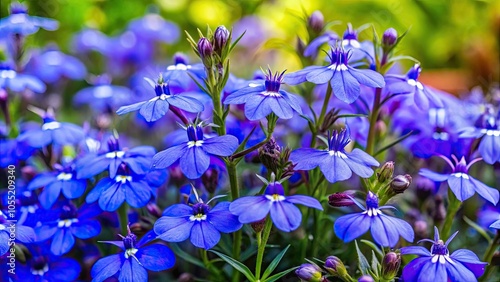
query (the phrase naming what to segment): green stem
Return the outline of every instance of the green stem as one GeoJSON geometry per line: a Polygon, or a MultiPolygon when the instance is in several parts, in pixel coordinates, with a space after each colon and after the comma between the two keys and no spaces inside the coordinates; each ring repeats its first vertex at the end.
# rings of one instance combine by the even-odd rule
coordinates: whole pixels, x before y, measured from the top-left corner
{"type": "Polygon", "coordinates": [[[328,86],[324,101],[323,100],[323,105],[321,110],[320,115],[316,123],[311,142],[311,148],[313,148],[316,144],[316,138],[319,132],[319,129],[322,125],[324,121],[327,109],[328,108],[328,104],[332,94],[332,88],[330,84],[328,82],[328,86]]]}
{"type": "MultiPolygon", "coordinates": [[[[323,213],[317,210],[314,210],[314,224],[312,246],[312,255],[313,257],[317,257],[317,253],[319,245],[318,240],[320,237],[319,235],[321,227],[320,221],[323,214],[323,213]]],[[[321,202],[325,194],[326,190],[326,188],[320,187],[323,182],[325,179],[323,175],[321,175],[321,177],[318,181],[313,191],[313,197],[317,196],[316,195],[316,191],[319,189],[319,196],[315,198],[318,198],[321,204],[321,202]]]]}
{"type": "Polygon", "coordinates": [[[255,273],[256,280],[259,281],[260,279],[262,265],[263,257],[266,245],[269,238],[272,227],[272,222],[268,216],[266,220],[265,226],[262,232],[263,234],[262,241],[261,239],[259,245],[258,243],[258,248],[256,264],[255,273]]]}
{"type": "Polygon", "coordinates": [[[128,217],[128,205],[125,201],[120,207],[118,210],[118,214],[120,227],[121,233],[124,237],[125,236],[128,234],[128,226],[129,222],[128,217]]]}
{"type": "Polygon", "coordinates": [[[481,278],[480,281],[488,281],[488,277],[490,276],[492,271],[494,270],[495,266],[491,265],[491,261],[494,254],[500,243],[500,231],[497,231],[496,235],[492,241],[490,243],[483,259],[483,261],[489,263],[487,264],[485,272],[481,278]]]}
{"type": "Polygon", "coordinates": [[[459,201],[451,190],[449,190],[448,193],[448,204],[447,213],[441,232],[441,238],[447,238],[449,237],[452,225],[454,219],[456,214],[460,208],[461,206],[461,202],[459,201]]]}
{"type": "Polygon", "coordinates": [[[208,258],[208,255],[206,250],[204,249],[200,249],[200,255],[205,266],[208,271],[209,271],[210,275],[214,275],[219,278],[220,276],[220,270],[216,268],[208,258]]]}
{"type": "Polygon", "coordinates": [[[376,129],[376,123],[378,119],[380,109],[382,89],[380,88],[376,88],[374,101],[372,111],[370,115],[369,131],[368,134],[366,152],[371,155],[373,156],[376,139],[375,141],[376,129]]]}
{"type": "MultiPolygon", "coordinates": [[[[231,199],[234,200],[239,198],[239,191],[237,174],[236,165],[233,161],[226,161],[226,165],[229,177],[231,193],[231,199]]],[[[239,260],[241,251],[242,235],[242,231],[241,229],[234,233],[233,247],[232,254],[234,259],[239,260]]],[[[238,282],[240,277],[239,271],[233,271],[233,281],[238,282]]]]}

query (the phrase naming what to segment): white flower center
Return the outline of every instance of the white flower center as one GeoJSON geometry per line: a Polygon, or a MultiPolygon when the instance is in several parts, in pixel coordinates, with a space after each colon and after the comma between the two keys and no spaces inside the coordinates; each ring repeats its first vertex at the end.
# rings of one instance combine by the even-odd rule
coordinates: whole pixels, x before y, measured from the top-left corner
{"type": "Polygon", "coordinates": [[[435,263],[439,261],[439,263],[444,264],[447,262],[453,264],[455,264],[455,262],[451,259],[449,255],[436,255],[438,254],[434,255],[433,256],[431,260],[432,263],[435,263]]]}
{"type": "Polygon", "coordinates": [[[195,215],[191,215],[189,218],[190,221],[202,221],[206,220],[207,216],[204,214],[199,214],[195,215]]]}
{"type": "Polygon", "coordinates": [[[420,82],[413,79],[409,79],[407,82],[408,84],[412,86],[416,86],[418,89],[423,90],[423,86],[420,82]]]}
{"type": "Polygon", "coordinates": [[[61,173],[57,176],[57,180],[67,181],[72,179],[72,174],[70,173],[63,173],[65,172],[61,173]]]}
{"type": "Polygon", "coordinates": [[[112,96],[112,88],[108,85],[101,85],[103,86],[99,86],[95,89],[94,96],[95,98],[104,99],[102,98],[107,98],[112,96]]]}
{"type": "Polygon", "coordinates": [[[454,173],[450,175],[457,177],[458,178],[460,178],[467,179],[468,181],[469,177],[467,174],[460,172],[458,173],[454,173]]]}
{"type": "Polygon", "coordinates": [[[203,145],[202,144],[205,142],[203,140],[200,140],[196,141],[189,141],[187,144],[189,149],[190,148],[191,148],[195,146],[199,147],[203,145]]]}
{"type": "Polygon", "coordinates": [[[373,216],[377,216],[382,214],[382,212],[378,209],[372,208],[370,208],[368,209],[361,214],[366,214],[371,217],[373,216]]]}
{"type": "Polygon", "coordinates": [[[344,71],[348,70],[348,67],[344,64],[333,64],[327,67],[330,68],[328,69],[339,71],[344,71]]]}
{"type": "Polygon", "coordinates": [[[180,63],[179,64],[173,65],[168,66],[167,69],[168,70],[182,70],[184,71],[192,68],[191,67],[190,65],[187,65],[180,63]]]}
{"type": "Polygon", "coordinates": [[[328,151],[330,156],[335,156],[339,157],[343,159],[346,159],[347,157],[347,155],[339,151],[331,150],[329,151],[328,151]]]}
{"type": "Polygon", "coordinates": [[[351,46],[351,47],[359,49],[361,46],[359,42],[360,41],[358,41],[354,39],[345,39],[342,41],[342,45],[343,47],[347,46],[351,46]]]}
{"type": "Polygon", "coordinates": [[[62,228],[64,227],[68,228],[69,227],[74,223],[78,222],[78,219],[74,218],[73,219],[59,220],[58,221],[58,228],[62,228]]]}
{"type": "Polygon", "coordinates": [[[123,184],[127,182],[127,181],[131,182],[132,181],[132,177],[130,176],[121,175],[117,175],[115,178],[116,183],[117,182],[121,182],[123,184]]]}
{"type": "Polygon", "coordinates": [[[481,131],[480,132],[488,136],[492,136],[499,137],[500,135],[500,130],[485,129],[481,129],[481,131]]]}
{"type": "Polygon", "coordinates": [[[60,128],[60,123],[55,121],[51,121],[53,122],[44,123],[42,126],[42,130],[54,130],[60,128]]]}
{"type": "Polygon", "coordinates": [[[2,231],[6,229],[6,227],[2,224],[0,224],[0,231],[2,231]]]}
{"type": "Polygon", "coordinates": [[[124,156],[125,152],[123,151],[115,151],[107,153],[105,155],[106,158],[122,158],[124,156]]]}
{"type": "Polygon", "coordinates": [[[43,268],[43,269],[38,270],[32,269],[31,273],[34,275],[36,275],[43,276],[47,271],[48,273],[49,267],[47,263],[43,268]]]}
{"type": "Polygon", "coordinates": [[[26,15],[24,14],[15,14],[10,16],[11,23],[16,24],[18,24],[26,22],[26,15]]]}
{"type": "Polygon", "coordinates": [[[4,71],[0,71],[0,78],[7,78],[11,79],[16,77],[17,73],[13,70],[2,70],[4,71]]]}
{"type": "Polygon", "coordinates": [[[254,83],[250,83],[248,86],[253,88],[256,87],[261,86],[261,84],[254,83]]]}
{"type": "Polygon", "coordinates": [[[265,195],[266,199],[267,199],[272,202],[277,202],[285,200],[285,197],[281,195],[277,194],[272,194],[274,195],[265,195]]]}
{"type": "Polygon", "coordinates": [[[281,96],[283,95],[278,92],[268,91],[264,91],[260,93],[261,95],[273,97],[278,97],[276,98],[283,97],[281,96]]]}
{"type": "Polygon", "coordinates": [[[130,249],[128,249],[125,251],[125,255],[124,255],[126,259],[127,259],[132,256],[133,258],[138,251],[138,249],[134,248],[130,249]]]}

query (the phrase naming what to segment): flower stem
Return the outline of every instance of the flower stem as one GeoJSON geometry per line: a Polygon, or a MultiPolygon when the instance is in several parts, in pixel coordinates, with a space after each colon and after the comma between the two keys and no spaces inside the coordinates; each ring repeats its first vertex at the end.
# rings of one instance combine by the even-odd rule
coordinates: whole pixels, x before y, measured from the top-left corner
{"type": "Polygon", "coordinates": [[[448,193],[448,205],[446,217],[442,227],[441,234],[441,238],[447,238],[449,237],[452,225],[454,219],[456,214],[460,208],[462,203],[458,200],[453,192],[449,190],[448,193]]]}
{"type": "Polygon", "coordinates": [[[368,133],[366,151],[369,155],[373,155],[374,153],[374,148],[376,140],[375,141],[376,130],[375,132],[376,126],[376,122],[377,122],[380,110],[380,105],[382,89],[380,88],[376,88],[372,111],[370,115],[369,127],[369,131],[368,133]]]}
{"type": "Polygon", "coordinates": [[[328,82],[328,86],[324,101],[323,100],[323,105],[321,110],[320,115],[314,127],[315,127],[312,138],[311,143],[311,149],[315,146],[318,133],[319,133],[319,129],[322,125],[324,121],[329,102],[331,98],[332,92],[332,88],[330,84],[328,82]]]}
{"type": "Polygon", "coordinates": [[[128,216],[128,205],[125,201],[120,207],[118,210],[119,223],[120,225],[121,234],[124,235],[128,234],[128,228],[127,228],[129,223],[128,216]]]}
{"type": "MultiPolygon", "coordinates": [[[[232,161],[227,161],[226,164],[227,170],[229,177],[231,193],[231,199],[234,200],[238,198],[239,196],[238,178],[237,177],[236,164],[232,161]]],[[[233,249],[232,251],[234,259],[239,260],[241,250],[242,236],[242,230],[240,229],[234,233],[233,244],[233,249]]],[[[239,272],[234,270],[233,275],[233,281],[239,281],[239,272]]]]}
{"type": "Polygon", "coordinates": [[[481,281],[486,281],[493,270],[494,266],[491,265],[491,261],[494,254],[497,248],[500,243],[500,232],[498,229],[496,235],[493,239],[487,249],[484,256],[483,261],[488,263],[484,274],[481,279],[481,281]]]}
{"type": "Polygon", "coordinates": [[[270,235],[270,232],[272,228],[272,222],[268,216],[266,220],[265,226],[262,232],[263,234],[262,238],[259,243],[258,246],[257,259],[256,261],[255,276],[258,282],[260,279],[263,257],[266,245],[270,235]]]}

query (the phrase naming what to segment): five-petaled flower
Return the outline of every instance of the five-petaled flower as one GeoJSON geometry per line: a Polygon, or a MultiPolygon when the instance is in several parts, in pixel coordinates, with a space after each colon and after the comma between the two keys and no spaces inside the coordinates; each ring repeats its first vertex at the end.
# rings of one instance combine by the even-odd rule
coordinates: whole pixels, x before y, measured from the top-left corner
{"type": "Polygon", "coordinates": [[[346,51],[342,48],[332,48],[330,54],[328,54],[330,61],[330,65],[326,66],[310,66],[294,73],[287,74],[283,81],[288,84],[293,85],[299,84],[308,81],[317,84],[324,84],[329,82],[335,95],[341,100],[350,104],[357,100],[360,94],[360,84],[376,88],[381,88],[385,86],[385,82],[383,76],[377,72],[369,69],[357,69],[349,65],[350,51],[346,51]]]}
{"type": "Polygon", "coordinates": [[[299,227],[302,219],[302,215],[299,209],[293,204],[299,204],[320,210],[324,210],[319,201],[311,197],[303,195],[299,195],[285,196],[283,187],[280,182],[274,181],[270,181],[263,195],[242,197],[233,201],[229,207],[230,212],[237,215],[240,222],[245,224],[259,221],[263,219],[270,213],[273,222],[277,228],[285,232],[293,231],[299,227]]]}
{"type": "Polygon", "coordinates": [[[466,281],[475,281],[484,273],[487,263],[480,261],[476,254],[469,250],[463,249],[457,250],[450,255],[448,249],[448,245],[458,232],[455,232],[445,243],[440,239],[436,226],[435,231],[434,240],[424,239],[420,241],[430,242],[433,244],[430,251],[423,247],[415,246],[405,247],[401,248],[401,254],[405,255],[409,254],[414,255],[419,255],[420,257],[414,259],[407,264],[404,268],[402,278],[405,281],[449,281],[453,282],[466,281]]]}
{"type": "Polygon", "coordinates": [[[414,239],[414,232],[410,224],[401,219],[387,215],[381,212],[384,209],[392,209],[392,206],[383,206],[379,207],[378,197],[370,191],[367,196],[366,201],[366,208],[353,199],[357,206],[363,210],[364,212],[345,215],[338,218],[335,222],[334,226],[335,234],[345,242],[349,242],[359,237],[365,233],[370,229],[372,236],[376,243],[384,247],[394,247],[398,242],[400,236],[412,243],[414,239]]]}
{"type": "Polygon", "coordinates": [[[339,132],[334,131],[332,135],[328,137],[327,143],[328,147],[325,151],[311,148],[301,148],[293,151],[290,156],[290,160],[297,165],[293,168],[296,170],[311,170],[319,166],[325,177],[328,181],[332,183],[345,180],[351,177],[353,172],[361,177],[366,178],[370,177],[374,172],[371,166],[379,166],[379,163],[372,157],[361,150],[356,148],[351,152],[346,152],[345,148],[350,141],[349,132],[345,129],[339,132]]]}
{"type": "Polygon", "coordinates": [[[245,116],[250,120],[259,120],[273,113],[281,119],[289,119],[293,117],[294,111],[302,115],[301,102],[297,95],[291,94],[280,88],[283,78],[284,71],[281,73],[272,74],[271,70],[268,70],[265,80],[253,80],[246,86],[228,95],[224,100],[224,104],[245,104],[245,116]]]}
{"type": "Polygon", "coordinates": [[[452,170],[452,172],[447,174],[439,174],[424,168],[420,170],[419,174],[434,181],[439,182],[447,181],[450,188],[459,201],[464,201],[473,196],[476,192],[485,199],[495,205],[499,202],[499,191],[496,189],[488,186],[469,175],[468,171],[471,165],[483,159],[480,158],[474,159],[468,165],[464,156],[459,161],[453,154],[452,156],[455,166],[452,161],[445,156],[439,155],[442,158],[448,163],[452,170]]]}
{"type": "Polygon", "coordinates": [[[210,164],[210,155],[226,157],[230,155],[238,148],[238,142],[237,138],[231,135],[218,136],[209,138],[205,138],[203,132],[203,128],[201,124],[196,125],[189,125],[186,130],[187,131],[188,141],[169,148],[156,154],[153,158],[152,169],[164,169],[170,166],[178,160],[180,160],[180,167],[185,176],[190,179],[198,179],[207,170],[210,164]]]}

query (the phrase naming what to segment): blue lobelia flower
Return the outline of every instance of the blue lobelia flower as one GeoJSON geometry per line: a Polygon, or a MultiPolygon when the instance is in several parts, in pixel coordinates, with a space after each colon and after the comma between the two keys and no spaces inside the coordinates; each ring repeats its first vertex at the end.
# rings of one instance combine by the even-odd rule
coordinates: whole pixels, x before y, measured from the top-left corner
{"type": "Polygon", "coordinates": [[[112,177],[105,177],[99,181],[91,192],[87,195],[86,200],[87,203],[92,203],[98,201],[100,207],[106,211],[115,211],[126,201],[131,207],[140,208],[146,205],[153,195],[153,190],[145,179],[145,175],[134,174],[125,163],[122,163],[117,170],[116,176],[112,177]]]}
{"type": "Polygon", "coordinates": [[[8,36],[8,35],[17,34],[25,36],[35,33],[41,28],[52,31],[58,29],[58,22],[55,20],[41,17],[33,16],[29,16],[27,13],[27,9],[25,5],[18,3],[12,3],[10,9],[10,15],[4,18],[0,19],[0,38],[8,36]]]}
{"type": "Polygon", "coordinates": [[[76,106],[89,105],[92,110],[99,111],[104,111],[108,109],[116,109],[130,102],[130,100],[134,97],[132,92],[129,88],[122,86],[112,85],[110,76],[102,75],[101,76],[95,77],[93,83],[94,85],[80,90],[73,96],[73,102],[76,106]]]}
{"type": "Polygon", "coordinates": [[[176,53],[173,58],[174,64],[167,66],[166,71],[162,73],[164,81],[169,81],[173,82],[185,91],[194,91],[199,89],[194,80],[195,79],[200,83],[206,76],[205,69],[203,64],[189,64],[188,57],[182,53],[176,53]]]}
{"type": "Polygon", "coordinates": [[[385,78],[386,82],[386,88],[391,94],[396,95],[405,94],[409,94],[413,95],[415,103],[420,109],[425,110],[431,106],[435,107],[440,108],[444,107],[442,100],[439,98],[437,93],[431,88],[422,84],[418,80],[421,70],[420,64],[415,64],[408,72],[405,76],[388,74],[385,78]]]}
{"type": "Polygon", "coordinates": [[[203,104],[196,99],[186,94],[178,93],[174,93],[176,87],[172,87],[169,81],[164,81],[161,73],[157,83],[148,78],[143,78],[155,89],[156,97],[149,99],[151,100],[141,102],[126,106],[121,107],[116,111],[119,116],[130,112],[139,110],[139,112],[148,122],[152,122],[158,120],[166,114],[172,106],[185,111],[193,113],[197,113],[204,110],[203,104]]]}
{"type": "Polygon", "coordinates": [[[285,196],[283,187],[280,182],[272,180],[268,185],[263,195],[242,197],[233,201],[229,207],[230,212],[238,216],[239,221],[246,224],[263,220],[269,213],[274,224],[279,230],[286,232],[290,232],[296,229],[300,226],[302,218],[302,214],[295,204],[299,204],[320,210],[324,210],[319,201],[311,197],[303,195],[299,195],[285,196]]]}
{"type": "Polygon", "coordinates": [[[51,253],[55,255],[61,255],[65,254],[71,250],[75,243],[75,237],[81,239],[86,239],[97,236],[101,230],[100,222],[92,218],[102,212],[97,205],[82,205],[78,211],[75,206],[69,202],[63,204],[59,209],[59,218],[54,221],[43,222],[41,226],[34,228],[37,235],[37,241],[45,241],[52,238],[50,249],[51,253]]]}
{"type": "Polygon", "coordinates": [[[500,124],[498,112],[496,116],[493,107],[487,107],[486,111],[482,114],[476,122],[476,127],[466,127],[461,130],[459,137],[464,138],[481,138],[479,143],[478,150],[484,161],[489,164],[493,164],[496,162],[500,162],[500,129],[499,124],[500,124]]]}
{"type": "Polygon", "coordinates": [[[18,276],[16,281],[37,282],[51,281],[52,282],[60,282],[77,281],[81,271],[81,266],[75,259],[60,257],[52,255],[43,254],[40,252],[33,253],[32,251],[33,256],[27,260],[26,264],[16,264],[16,272],[18,276]]]}
{"type": "Polygon", "coordinates": [[[136,174],[145,174],[150,170],[151,164],[151,158],[156,152],[154,148],[150,146],[140,146],[130,149],[121,149],[117,138],[111,136],[108,140],[108,152],[99,155],[93,154],[88,154],[77,161],[77,178],[89,178],[102,172],[107,169],[109,173],[109,178],[115,178],[120,165],[124,162],[130,170],[136,174]]]}
{"type": "Polygon", "coordinates": [[[42,148],[50,144],[57,145],[70,145],[79,143],[84,137],[84,133],[82,128],[76,125],[70,123],[58,122],[54,117],[53,113],[50,109],[42,116],[43,122],[41,128],[28,130],[24,132],[17,137],[17,142],[26,142],[30,147],[37,148],[42,148]]]}
{"type": "Polygon", "coordinates": [[[452,282],[467,281],[473,282],[484,273],[487,263],[480,261],[476,254],[469,250],[463,249],[456,250],[450,255],[447,247],[453,238],[457,235],[458,231],[453,234],[445,243],[439,237],[438,229],[435,226],[435,231],[434,240],[425,239],[418,242],[424,241],[433,243],[430,251],[423,247],[415,246],[405,247],[401,248],[401,254],[406,255],[410,254],[419,256],[408,263],[403,269],[402,279],[405,281],[448,281],[452,282]]]}
{"type": "Polygon", "coordinates": [[[336,235],[344,241],[349,242],[359,237],[368,231],[369,228],[376,243],[384,247],[394,247],[398,242],[400,236],[412,243],[414,239],[414,233],[412,227],[408,223],[401,219],[384,214],[381,210],[395,207],[389,206],[385,206],[379,207],[378,201],[378,197],[369,190],[366,200],[366,208],[354,199],[353,200],[356,205],[363,210],[363,212],[341,216],[335,221],[334,228],[336,235]]]}
{"type": "Polygon", "coordinates": [[[8,220],[6,216],[0,210],[0,256],[2,256],[8,252],[9,252],[12,246],[10,245],[12,241],[9,241],[12,232],[15,232],[14,242],[19,243],[19,242],[27,244],[35,242],[35,232],[31,227],[22,225],[20,223],[8,220]]]}
{"type": "Polygon", "coordinates": [[[309,57],[316,58],[318,53],[318,49],[324,44],[326,43],[331,46],[335,46],[335,45],[339,39],[339,36],[334,32],[330,31],[326,31],[325,33],[317,37],[310,42],[304,50],[304,55],[305,57],[309,57]]]}
{"type": "Polygon", "coordinates": [[[482,197],[491,203],[495,205],[499,202],[499,191],[486,185],[469,175],[468,171],[471,165],[483,159],[480,158],[472,160],[468,165],[463,156],[459,161],[453,154],[452,156],[455,166],[452,161],[446,157],[440,155],[439,157],[443,158],[450,166],[453,172],[446,174],[442,174],[436,173],[427,169],[421,169],[419,174],[434,181],[439,182],[447,181],[450,188],[459,201],[464,201],[473,196],[477,192],[482,197]]]}
{"type": "Polygon", "coordinates": [[[372,157],[361,150],[356,148],[351,152],[346,152],[345,148],[350,141],[349,132],[345,129],[339,132],[334,131],[332,135],[329,134],[327,142],[328,147],[327,150],[321,150],[310,148],[302,148],[294,150],[290,155],[290,159],[295,165],[294,170],[311,170],[319,166],[325,177],[329,182],[334,183],[338,181],[342,181],[350,178],[353,172],[361,177],[366,178],[370,177],[374,172],[371,166],[379,166],[379,163],[372,157]]]}
{"type": "Polygon", "coordinates": [[[80,60],[75,57],[67,55],[60,51],[54,47],[50,47],[42,52],[38,52],[32,55],[25,68],[25,72],[33,75],[48,83],[55,83],[63,78],[67,78],[75,80],[82,80],[85,76],[87,72],[84,64],[80,60]]]}
{"type": "Polygon", "coordinates": [[[302,114],[300,99],[295,95],[280,89],[284,72],[272,74],[269,69],[265,80],[254,80],[245,87],[230,94],[224,99],[224,104],[245,104],[245,116],[250,120],[259,120],[273,113],[281,119],[289,119],[293,117],[294,112],[302,114]]]}
{"type": "Polygon", "coordinates": [[[479,212],[477,217],[478,219],[478,224],[485,229],[490,228],[496,229],[500,229],[500,210],[498,207],[491,205],[484,205],[482,210],[480,211],[479,212]]]}
{"type": "Polygon", "coordinates": [[[28,190],[33,190],[44,187],[43,191],[39,196],[40,204],[46,209],[50,209],[56,201],[61,193],[68,199],[74,199],[82,196],[85,191],[88,182],[84,179],[76,179],[76,172],[74,169],[74,165],[69,165],[65,167],[59,166],[56,167],[56,171],[42,173],[38,175],[32,180],[30,182],[27,187],[28,190]]]}
{"type": "Polygon", "coordinates": [[[209,205],[214,198],[205,203],[199,198],[195,191],[196,201],[195,205],[178,204],[172,205],[163,212],[163,216],[157,220],[154,226],[155,233],[158,234],[158,238],[170,242],[181,242],[189,238],[192,244],[199,248],[210,249],[218,243],[221,237],[220,233],[231,233],[239,230],[242,226],[237,217],[229,211],[230,202],[220,202],[212,208],[209,205]]]}
{"type": "Polygon", "coordinates": [[[346,51],[342,48],[332,48],[329,55],[330,62],[330,66],[309,66],[302,70],[292,73],[286,75],[283,81],[288,84],[293,85],[299,84],[308,81],[317,84],[323,84],[329,82],[336,97],[345,102],[350,104],[357,100],[360,94],[360,84],[376,88],[380,88],[385,86],[385,82],[382,75],[370,69],[356,69],[348,64],[350,57],[350,51],[346,51]]]}
{"type": "Polygon", "coordinates": [[[24,91],[26,88],[36,93],[41,93],[46,90],[46,86],[41,80],[34,76],[27,74],[21,74],[17,72],[11,67],[7,64],[0,64],[0,89],[8,89],[12,91],[19,92],[24,91]]]}
{"type": "Polygon", "coordinates": [[[154,232],[150,231],[138,242],[136,234],[132,234],[129,227],[127,236],[118,235],[122,238],[122,241],[103,241],[103,243],[111,244],[120,248],[123,252],[105,257],[98,260],[93,266],[91,272],[92,282],[100,282],[104,281],[108,278],[113,277],[117,278],[119,282],[148,282],[148,270],[157,272],[166,270],[175,266],[175,258],[174,254],[167,246],[159,244],[151,244],[144,246],[156,238],[154,232]]]}
{"type": "Polygon", "coordinates": [[[177,42],[180,34],[178,26],[174,23],[166,20],[158,14],[153,13],[149,13],[141,18],[135,19],[130,21],[127,29],[131,31],[135,34],[142,39],[152,41],[160,41],[166,43],[173,43],[177,42]]]}
{"type": "Polygon", "coordinates": [[[185,176],[190,179],[197,179],[207,170],[210,164],[210,155],[224,157],[229,156],[238,148],[238,142],[237,138],[231,135],[218,136],[209,138],[204,138],[203,129],[201,123],[196,125],[189,125],[186,130],[187,131],[188,141],[169,148],[156,154],[153,158],[152,169],[164,169],[170,166],[178,160],[180,160],[180,167],[185,176]]]}

